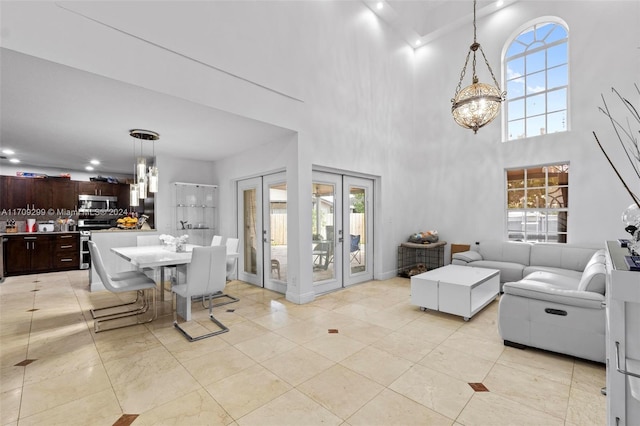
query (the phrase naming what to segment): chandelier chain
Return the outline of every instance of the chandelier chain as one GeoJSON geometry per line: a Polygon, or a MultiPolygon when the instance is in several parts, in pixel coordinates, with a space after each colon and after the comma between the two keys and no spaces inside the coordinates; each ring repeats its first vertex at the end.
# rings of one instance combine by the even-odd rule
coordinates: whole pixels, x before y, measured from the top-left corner
{"type": "MultiPolygon", "coordinates": [[[[486,65],[490,72],[491,76],[498,91],[502,91],[500,90],[500,86],[497,80],[489,63],[483,50],[481,46],[479,46],[479,48],[481,52],[484,59],[486,65]]],[[[474,55],[474,59],[475,61],[475,57],[474,55]]]]}
{"type": "MultiPolygon", "coordinates": [[[[454,101],[461,89],[462,84],[464,77],[466,73],[466,70],[471,52],[471,50],[468,50],[464,65],[461,72],[459,81],[455,91],[454,98],[452,99],[452,103],[454,101]]],[[[474,54],[474,58],[475,60],[475,56],[474,54]]]]}

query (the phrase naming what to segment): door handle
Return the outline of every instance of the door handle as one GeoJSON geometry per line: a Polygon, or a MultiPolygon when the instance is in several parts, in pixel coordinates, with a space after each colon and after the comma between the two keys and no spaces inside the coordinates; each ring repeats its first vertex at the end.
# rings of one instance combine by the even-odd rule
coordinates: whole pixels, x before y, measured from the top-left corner
{"type": "Polygon", "coordinates": [[[620,365],[620,352],[619,347],[620,343],[616,341],[615,344],[616,366],[616,371],[624,375],[631,376],[631,377],[640,378],[640,374],[634,373],[629,371],[625,369],[622,369],[620,365]]]}

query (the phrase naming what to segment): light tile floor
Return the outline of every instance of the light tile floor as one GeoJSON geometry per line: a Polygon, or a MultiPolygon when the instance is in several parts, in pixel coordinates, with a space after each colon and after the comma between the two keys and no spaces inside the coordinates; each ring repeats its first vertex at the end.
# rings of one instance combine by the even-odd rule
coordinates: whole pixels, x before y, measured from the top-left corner
{"type": "MultiPolygon", "coordinates": [[[[317,298],[312,304],[294,305],[278,294],[236,281],[228,283],[226,292],[241,298],[240,302],[216,308],[215,316],[230,328],[230,332],[190,344],[172,327],[169,302],[162,306],[159,319],[151,323],[94,334],[89,308],[106,304],[112,296],[109,292],[89,293],[86,270],[7,278],[0,286],[0,414],[1,425],[229,425],[560,425],[605,425],[605,397],[599,392],[606,382],[604,365],[531,349],[523,350],[504,347],[496,331],[497,300],[466,323],[461,318],[436,312],[424,312],[409,304],[409,279],[400,278],[370,282],[317,298]],[[475,392],[468,383],[483,383],[489,390],[475,392]]],[[[216,328],[200,305],[194,305],[194,317],[202,328],[216,328]]]]}

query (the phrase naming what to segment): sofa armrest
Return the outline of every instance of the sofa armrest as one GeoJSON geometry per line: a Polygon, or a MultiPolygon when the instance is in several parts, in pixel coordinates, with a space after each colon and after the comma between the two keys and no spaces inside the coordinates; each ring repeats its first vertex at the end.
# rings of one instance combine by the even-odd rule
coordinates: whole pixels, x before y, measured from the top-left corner
{"type": "Polygon", "coordinates": [[[524,279],[517,282],[509,282],[504,284],[503,289],[504,293],[525,298],[546,301],[571,306],[595,309],[604,309],[604,303],[605,299],[604,295],[594,292],[589,291],[573,290],[559,288],[547,283],[524,279]]]}
{"type": "Polygon", "coordinates": [[[458,260],[465,263],[470,263],[468,262],[483,260],[483,258],[481,254],[476,251],[470,250],[469,251],[459,252],[453,254],[452,259],[458,260]]]}

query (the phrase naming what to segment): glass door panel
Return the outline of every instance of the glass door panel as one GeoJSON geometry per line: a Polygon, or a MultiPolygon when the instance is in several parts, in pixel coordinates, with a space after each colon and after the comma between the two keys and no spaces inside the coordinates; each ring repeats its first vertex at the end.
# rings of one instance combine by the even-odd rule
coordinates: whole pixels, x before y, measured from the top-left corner
{"type": "Polygon", "coordinates": [[[342,231],[341,190],[341,176],[326,173],[314,172],[312,187],[312,259],[314,288],[316,295],[342,287],[342,253],[340,244],[343,240],[342,231]]]}
{"type": "Polygon", "coordinates": [[[373,223],[373,215],[372,208],[373,180],[344,176],[345,197],[344,202],[345,229],[349,229],[349,234],[345,236],[345,240],[348,244],[344,244],[345,274],[345,286],[370,280],[374,277],[371,264],[373,249],[372,227],[373,223]]]}
{"type": "Polygon", "coordinates": [[[263,186],[264,200],[264,215],[265,219],[263,232],[264,254],[265,288],[283,293],[286,292],[287,270],[287,189],[285,172],[272,175],[264,176],[263,186]]]}
{"type": "Polygon", "coordinates": [[[258,262],[262,257],[262,188],[261,178],[254,178],[238,182],[238,222],[239,238],[241,241],[241,247],[238,261],[239,269],[238,279],[256,285],[263,286],[262,275],[262,262],[258,262]]]}

